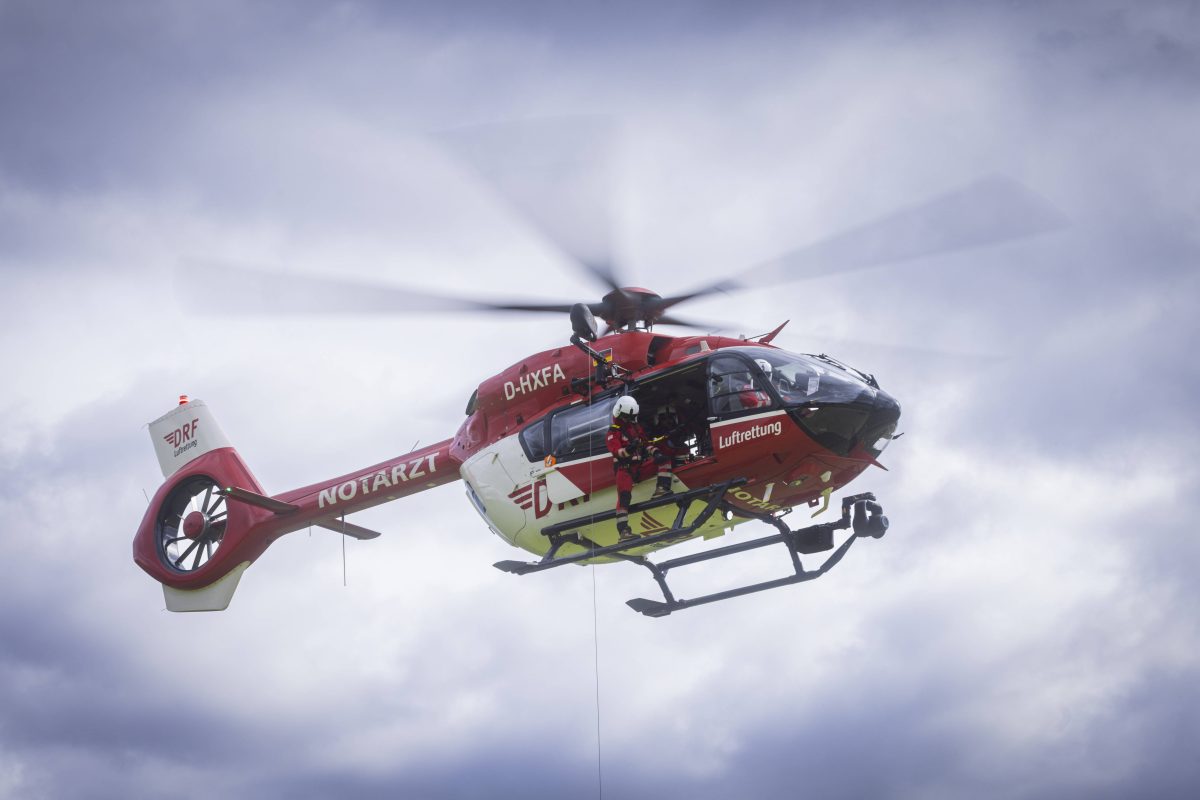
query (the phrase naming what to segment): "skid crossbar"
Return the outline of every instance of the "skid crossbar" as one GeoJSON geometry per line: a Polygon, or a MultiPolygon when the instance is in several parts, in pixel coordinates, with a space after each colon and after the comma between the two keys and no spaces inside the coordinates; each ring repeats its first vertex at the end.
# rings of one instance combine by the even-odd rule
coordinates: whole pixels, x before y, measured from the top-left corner
{"type": "Polygon", "coordinates": [[[633,512],[676,503],[680,509],[671,529],[657,534],[602,547],[578,533],[585,526],[615,518],[615,509],[546,527],[541,532],[551,540],[551,547],[539,562],[502,561],[493,565],[504,571],[522,575],[603,556],[610,556],[643,566],[649,570],[663,594],[662,602],[639,597],[626,602],[631,608],[647,616],[660,617],[682,609],[816,579],[839,563],[856,539],[862,536],[883,537],[889,524],[872,492],[843,498],[841,517],[834,521],[791,530],[782,519],[771,514],[751,515],[729,506],[723,498],[728,490],[745,483],[745,479],[737,479],[633,505],[629,510],[633,512]],[[786,546],[794,572],[784,577],[747,585],[688,599],[675,598],[665,578],[671,569],[722,558],[780,543],[786,546]],[[745,542],[728,545],[656,563],[625,551],[692,535],[718,509],[765,522],[777,528],[780,533],[745,542]],[[806,571],[799,556],[835,550],[818,569],[806,571]],[[686,527],[683,523],[691,501],[704,498],[707,506],[686,527]],[[585,547],[584,552],[558,558],[557,551],[568,542],[585,547]],[[852,534],[834,550],[834,531],[852,529],[852,534]]]}
{"type": "Polygon", "coordinates": [[[660,617],[682,609],[816,579],[839,563],[856,539],[863,535],[880,538],[888,527],[873,494],[864,493],[843,499],[841,519],[791,531],[781,519],[769,514],[752,517],[777,527],[781,533],[745,542],[722,547],[657,563],[642,559],[641,563],[650,571],[663,593],[664,601],[636,598],[626,602],[632,609],[648,616],[660,617]],[[670,569],[725,557],[779,543],[786,545],[795,574],[775,579],[747,585],[688,599],[675,598],[666,582],[666,574],[670,569]],[[851,535],[816,570],[804,570],[800,554],[810,554],[833,549],[833,532],[853,528],[851,535]]]}

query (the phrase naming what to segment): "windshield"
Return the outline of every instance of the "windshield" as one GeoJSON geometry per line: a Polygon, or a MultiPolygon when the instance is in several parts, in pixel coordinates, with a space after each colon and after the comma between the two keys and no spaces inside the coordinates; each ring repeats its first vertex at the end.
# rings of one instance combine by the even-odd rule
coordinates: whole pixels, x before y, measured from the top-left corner
{"type": "Polygon", "coordinates": [[[746,354],[758,361],[765,361],[771,365],[769,381],[787,405],[815,405],[831,403],[845,403],[857,401],[873,402],[875,391],[855,375],[833,364],[821,360],[813,356],[793,354],[773,349],[755,348],[746,354]]]}

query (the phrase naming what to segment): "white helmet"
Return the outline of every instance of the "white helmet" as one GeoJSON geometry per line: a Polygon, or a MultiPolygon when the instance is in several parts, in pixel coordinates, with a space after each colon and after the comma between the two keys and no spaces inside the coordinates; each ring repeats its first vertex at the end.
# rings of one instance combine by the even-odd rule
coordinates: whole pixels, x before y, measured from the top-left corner
{"type": "Polygon", "coordinates": [[[612,410],[612,415],[614,419],[621,418],[635,419],[639,411],[639,406],[636,400],[630,396],[626,395],[618,398],[612,410]]]}
{"type": "Polygon", "coordinates": [[[758,358],[760,359],[755,359],[755,363],[760,367],[768,379],[772,379],[772,373],[773,369],[771,363],[765,359],[758,358]]]}

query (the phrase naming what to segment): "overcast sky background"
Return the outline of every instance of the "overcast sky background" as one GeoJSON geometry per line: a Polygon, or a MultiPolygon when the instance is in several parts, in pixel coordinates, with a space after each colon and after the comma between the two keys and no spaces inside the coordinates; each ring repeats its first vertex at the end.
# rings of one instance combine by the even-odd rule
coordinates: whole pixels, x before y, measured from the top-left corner
{"type": "MultiPolygon", "coordinates": [[[[1200,790],[1200,646],[1195,446],[1200,235],[1200,8],[1194,3],[588,3],[50,3],[0,2],[0,549],[0,797],[597,797],[592,579],[596,584],[603,796],[630,798],[876,797],[903,798],[1195,797],[1200,790]],[[593,302],[603,292],[446,148],[435,132],[493,121],[570,114],[605,114],[620,130],[612,197],[614,242],[628,281],[668,294],[695,286],[987,175],[1009,175],[1059,210],[1069,226],[1042,237],[707,300],[685,310],[760,333],[792,319],[777,345],[832,354],[874,373],[903,406],[902,437],[852,488],[877,492],[893,523],[885,539],[862,542],[823,580],[650,620],[623,605],[655,590],[646,572],[623,565],[514,578],[490,564],[521,555],[487,532],[456,483],[358,516],[386,537],[347,544],[347,588],[337,536],[299,533],[277,542],[247,573],[227,613],[170,615],[157,585],[131,563],[130,540],[161,477],[144,427],[184,393],[205,399],[262,484],[273,493],[344,473],[453,434],[477,382],[529,353],[566,342],[565,317],[198,317],[237,289],[171,278],[182,258],[222,259],[291,272],[378,279],[432,290],[593,302]]],[[[783,552],[760,551],[723,570],[678,575],[683,596],[786,570],[783,552]]]]}

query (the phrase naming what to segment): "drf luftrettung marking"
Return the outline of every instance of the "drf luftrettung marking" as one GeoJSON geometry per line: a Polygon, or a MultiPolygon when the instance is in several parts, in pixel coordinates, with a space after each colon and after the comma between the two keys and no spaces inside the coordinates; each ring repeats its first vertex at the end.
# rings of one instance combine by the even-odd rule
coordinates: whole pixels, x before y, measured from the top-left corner
{"type": "Polygon", "coordinates": [[[718,444],[722,449],[751,440],[767,436],[779,436],[782,432],[782,424],[779,420],[765,424],[757,424],[745,430],[736,430],[727,435],[720,436],[718,444]]]}
{"type": "Polygon", "coordinates": [[[200,419],[196,418],[163,436],[164,440],[174,449],[173,455],[177,457],[187,450],[197,446],[196,435],[200,419]]]}
{"type": "Polygon", "coordinates": [[[509,499],[522,510],[527,511],[532,509],[536,519],[540,519],[549,514],[552,508],[556,506],[558,511],[562,511],[569,506],[573,507],[590,500],[591,495],[586,493],[579,497],[555,504],[549,498],[547,494],[547,483],[545,479],[540,479],[532,483],[518,488],[508,495],[509,499]]]}

